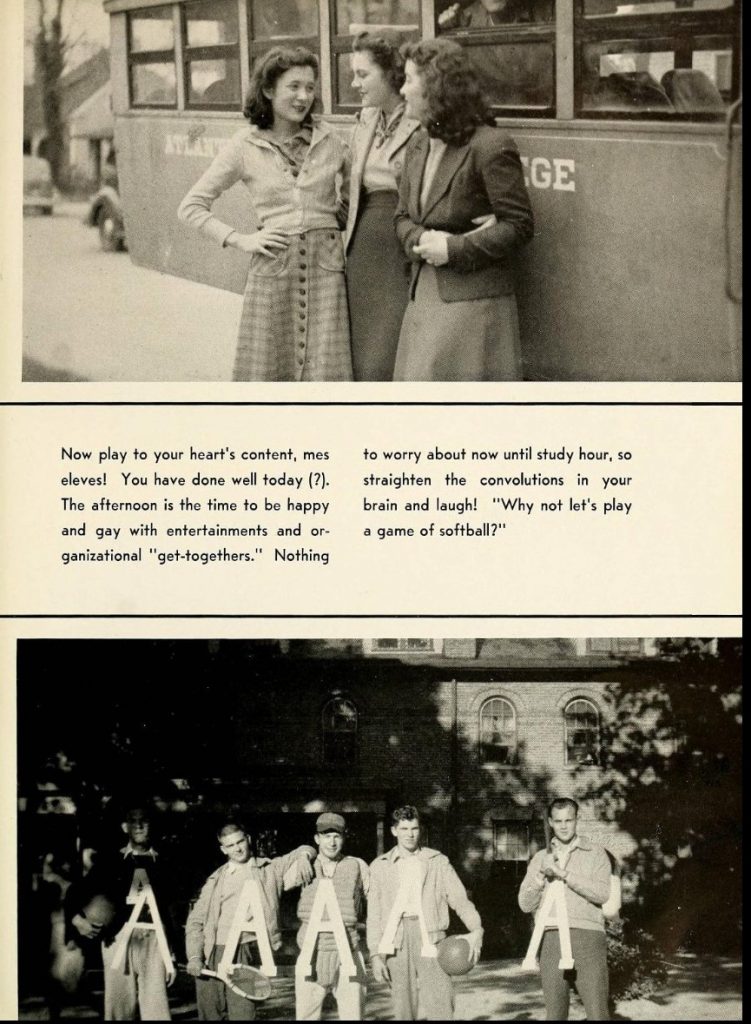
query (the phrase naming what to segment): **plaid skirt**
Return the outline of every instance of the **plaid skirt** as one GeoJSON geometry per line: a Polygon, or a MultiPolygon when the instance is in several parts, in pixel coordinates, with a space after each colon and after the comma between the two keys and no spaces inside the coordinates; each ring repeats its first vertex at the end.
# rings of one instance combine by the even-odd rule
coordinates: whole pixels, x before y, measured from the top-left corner
{"type": "Polygon", "coordinates": [[[237,381],[352,381],[352,366],[342,240],[341,232],[334,229],[312,229],[302,234],[291,236],[287,249],[272,258],[256,253],[251,257],[239,330],[233,377],[237,381]]]}

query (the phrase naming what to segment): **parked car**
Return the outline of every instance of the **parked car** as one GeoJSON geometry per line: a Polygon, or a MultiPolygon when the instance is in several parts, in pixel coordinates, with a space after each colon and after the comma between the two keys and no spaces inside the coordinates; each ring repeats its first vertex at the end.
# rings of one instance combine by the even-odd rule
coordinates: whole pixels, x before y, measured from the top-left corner
{"type": "Polygon", "coordinates": [[[34,211],[47,215],[52,215],[54,206],[54,187],[52,181],[50,166],[45,158],[27,155],[23,155],[23,207],[24,213],[34,211]]]}
{"type": "Polygon", "coordinates": [[[101,187],[93,197],[86,218],[86,223],[90,226],[98,228],[102,251],[109,252],[121,251],[127,248],[121,200],[119,195],[117,173],[114,163],[108,163],[103,171],[101,187]]]}

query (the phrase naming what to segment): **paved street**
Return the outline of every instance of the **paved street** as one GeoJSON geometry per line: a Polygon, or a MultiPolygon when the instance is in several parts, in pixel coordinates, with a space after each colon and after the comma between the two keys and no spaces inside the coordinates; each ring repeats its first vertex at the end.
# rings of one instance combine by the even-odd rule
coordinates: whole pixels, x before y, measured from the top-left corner
{"type": "Polygon", "coordinates": [[[154,381],[221,381],[230,379],[241,296],[134,266],[127,253],[102,253],[96,229],[82,225],[86,204],[58,203],[52,217],[30,216],[24,217],[24,380],[154,381]]]}

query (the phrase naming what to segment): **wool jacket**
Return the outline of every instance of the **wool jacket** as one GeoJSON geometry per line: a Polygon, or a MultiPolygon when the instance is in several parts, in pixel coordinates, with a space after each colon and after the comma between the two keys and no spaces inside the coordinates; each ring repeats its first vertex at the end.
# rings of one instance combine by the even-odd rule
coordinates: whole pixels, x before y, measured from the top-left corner
{"type": "Polygon", "coordinates": [[[414,295],[422,260],[413,250],[426,228],[448,232],[448,264],[436,268],[439,295],[444,302],[494,297],[514,293],[513,267],[515,254],[533,237],[534,221],[518,151],[513,140],[499,128],[481,125],[464,146],[448,145],[437,169],[424,206],[420,202],[423,176],[429,150],[429,138],[425,129],[418,130],[408,143],[395,218],[396,232],[407,256],[413,262],[412,291],[414,295]],[[476,232],[476,218],[495,216],[495,224],[476,232]]]}
{"type": "MultiPolygon", "coordinates": [[[[139,868],[145,870],[154,895],[170,946],[175,949],[176,932],[172,911],[175,895],[175,866],[165,862],[165,855],[152,850],[147,854],[137,854],[127,846],[118,851],[102,855],[84,878],[72,884],[67,891],[64,902],[64,911],[66,927],[66,941],[72,940],[80,944],[81,938],[72,923],[73,917],[81,913],[90,899],[98,895],[103,895],[110,899],[115,907],[115,915],[111,923],[102,929],[97,938],[109,945],[130,917],[133,907],[126,902],[132,885],[135,871],[139,868]]],[[[141,919],[148,920],[148,913],[141,919]]]]}
{"type": "MultiPolygon", "coordinates": [[[[272,949],[276,950],[281,946],[282,940],[279,918],[279,901],[285,886],[285,875],[299,857],[306,854],[313,858],[317,852],[310,846],[302,846],[285,855],[271,860],[264,858],[253,858],[244,865],[249,879],[254,878],[259,882],[266,924],[272,949]]],[[[221,907],[221,880],[228,867],[226,863],[209,876],[189,914],[186,924],[186,951],[189,959],[195,957],[208,961],[215,944],[221,907]]]]}
{"type": "MultiPolygon", "coordinates": [[[[565,892],[570,928],[577,928],[604,931],[605,923],[602,907],[609,899],[611,890],[611,863],[603,848],[579,836],[577,846],[571,851],[566,865],[565,892]]],[[[537,878],[541,873],[546,851],[541,849],[533,856],[519,890],[518,901],[520,908],[527,913],[537,913],[550,883],[547,879],[541,884],[537,878]]]]}
{"type": "MultiPolygon", "coordinates": [[[[480,916],[467,894],[465,887],[446,856],[436,850],[425,847],[416,852],[422,868],[422,909],[431,942],[437,942],[445,936],[449,923],[449,907],[455,911],[470,932],[482,927],[480,916]]],[[[368,898],[367,931],[367,942],[371,955],[375,954],[385,931],[390,911],[398,894],[400,877],[398,867],[400,852],[398,846],[374,860],[370,867],[370,888],[368,898]]],[[[403,925],[400,921],[396,936],[396,944],[400,949],[403,938],[403,925]]]]}
{"type": "Polygon", "coordinates": [[[242,182],[248,192],[258,228],[265,227],[289,234],[298,234],[310,229],[340,227],[346,222],[346,199],[349,175],[349,150],[345,142],[332,130],[323,124],[314,124],[310,146],[298,175],[294,176],[288,162],[257,126],[251,125],[240,129],[219,152],[209,167],[181,202],[177,212],[180,220],[203,231],[222,246],[234,229],[211,212],[214,202],[235,183],[242,182]]]}

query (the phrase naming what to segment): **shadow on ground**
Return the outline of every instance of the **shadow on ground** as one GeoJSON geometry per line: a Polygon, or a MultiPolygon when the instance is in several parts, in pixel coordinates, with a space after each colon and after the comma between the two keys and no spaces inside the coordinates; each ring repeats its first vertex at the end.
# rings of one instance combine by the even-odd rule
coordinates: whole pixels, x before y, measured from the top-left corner
{"type": "Polygon", "coordinates": [[[49,366],[35,359],[24,356],[22,364],[22,381],[27,382],[85,382],[88,378],[74,374],[66,370],[49,366]]]}
{"type": "MultiPolygon", "coordinates": [[[[741,1020],[741,964],[738,960],[716,957],[679,956],[672,959],[666,986],[655,998],[619,1002],[613,1020],[741,1020]]],[[[482,963],[470,974],[456,982],[456,1020],[544,1020],[544,1010],[538,974],[522,972],[517,960],[498,960],[482,963]]],[[[293,967],[280,968],[280,976],[274,981],[272,998],[258,1009],[258,1020],[294,1020],[294,988],[293,967]]],[[[192,981],[182,973],[170,994],[172,1020],[196,1020],[192,981]]],[[[370,977],[365,1017],[369,1020],[391,1020],[392,1016],[387,987],[375,984],[370,977]]],[[[55,1019],[101,1019],[97,1006],[101,1005],[101,977],[95,975],[89,1003],[67,1006],[55,1019]]],[[[20,1021],[50,1019],[43,1000],[36,996],[22,1001],[19,1016],[20,1021]]],[[[575,995],[571,1004],[570,1020],[584,1020],[584,1012],[575,995]]],[[[325,1005],[323,1019],[337,1019],[335,1004],[329,998],[325,1005]]]]}

